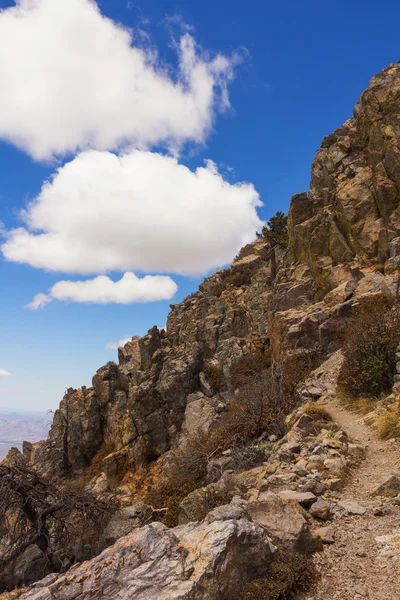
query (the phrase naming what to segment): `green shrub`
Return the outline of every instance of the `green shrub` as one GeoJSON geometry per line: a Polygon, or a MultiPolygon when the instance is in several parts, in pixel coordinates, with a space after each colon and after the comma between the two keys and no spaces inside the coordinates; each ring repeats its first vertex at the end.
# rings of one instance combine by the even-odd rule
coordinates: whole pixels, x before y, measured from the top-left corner
{"type": "Polygon", "coordinates": [[[338,384],[340,391],[353,397],[365,396],[370,397],[376,397],[392,388],[396,362],[395,357],[396,350],[400,340],[400,312],[399,303],[390,300],[380,295],[365,299],[360,305],[348,328],[349,332],[344,344],[344,361],[339,375],[338,384]]]}

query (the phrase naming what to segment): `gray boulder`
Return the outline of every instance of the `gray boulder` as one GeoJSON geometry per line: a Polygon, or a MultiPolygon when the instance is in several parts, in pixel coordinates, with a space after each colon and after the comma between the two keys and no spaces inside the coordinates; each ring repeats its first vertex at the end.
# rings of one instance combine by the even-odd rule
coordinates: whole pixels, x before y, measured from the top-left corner
{"type": "Polygon", "coordinates": [[[193,523],[170,530],[160,523],[150,524],[121,539],[114,545],[92,560],[76,567],[44,586],[40,582],[21,596],[19,600],[48,600],[53,597],[62,600],[97,600],[101,598],[117,598],[124,600],[232,600],[248,581],[263,574],[271,561],[274,550],[264,530],[255,524],[241,518],[237,520],[216,521],[199,525],[193,523]]]}

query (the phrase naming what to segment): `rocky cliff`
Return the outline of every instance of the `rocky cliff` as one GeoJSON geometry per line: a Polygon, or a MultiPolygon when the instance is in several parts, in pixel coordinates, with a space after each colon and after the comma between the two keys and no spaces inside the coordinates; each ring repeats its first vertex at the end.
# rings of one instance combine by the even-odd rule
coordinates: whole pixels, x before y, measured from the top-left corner
{"type": "Polygon", "coordinates": [[[390,66],[375,77],[356,105],[353,117],[323,141],[313,162],[310,192],[293,196],[288,217],[289,243],[287,248],[260,240],[246,247],[229,269],[219,271],[204,281],[195,294],[171,308],[166,331],[154,328],[143,338],[135,338],[119,350],[119,364],[109,363],[95,374],[92,389],[68,390],[55,415],[48,441],[32,454],[43,471],[59,473],[62,468],[78,471],[88,466],[102,448],[108,485],[112,487],[127,471],[152,461],[167,451],[180,434],[183,424],[190,427],[192,413],[207,421],[218,417],[232,395],[231,368],[243,355],[257,351],[285,359],[296,353],[314,354],[320,361],[340,345],[341,336],[353,304],[362,294],[381,291],[396,296],[398,289],[398,265],[400,258],[400,65],[390,66]]]}
{"type": "MultiPolygon", "coordinates": [[[[90,474],[89,487],[101,493],[118,490],[123,495],[121,484],[125,476],[149,465],[201,430],[206,432],[223,416],[236,394],[235,367],[249,357],[258,356],[265,368],[271,364],[290,364],[291,359],[306,358],[315,369],[340,347],[353,306],[365,295],[377,292],[398,297],[400,253],[400,64],[390,66],[375,77],[356,105],[353,117],[323,141],[313,162],[310,191],[292,197],[288,218],[288,242],[275,244],[264,238],[246,246],[228,269],[219,271],[204,281],[197,292],[171,308],[166,330],[152,329],[142,338],[135,337],[119,350],[119,364],[108,363],[94,375],[92,388],[69,389],[56,412],[48,439],[36,445],[25,444],[24,453],[29,462],[47,476],[90,474]]],[[[179,530],[167,539],[175,551],[184,537],[193,533],[179,530]]],[[[190,598],[223,598],[215,590],[208,596],[196,591],[190,598]]],[[[159,529],[153,527],[140,535],[145,539],[159,535],[159,529]]],[[[233,538],[242,535],[238,524],[232,526],[233,538]]],[[[261,539],[259,532],[249,530],[244,539],[251,541],[252,534],[261,539]]],[[[123,553],[130,542],[125,542],[112,551],[123,553]]],[[[346,443],[339,435],[331,450],[346,443]]],[[[38,592],[37,598],[48,597],[47,592],[38,592]]],[[[164,597],[189,598],[183,594],[164,597]]]]}

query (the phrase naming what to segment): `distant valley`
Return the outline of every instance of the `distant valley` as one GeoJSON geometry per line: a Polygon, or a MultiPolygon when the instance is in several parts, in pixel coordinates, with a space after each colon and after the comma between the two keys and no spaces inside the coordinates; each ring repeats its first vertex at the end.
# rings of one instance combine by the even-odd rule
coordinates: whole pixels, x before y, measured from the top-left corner
{"type": "Polygon", "coordinates": [[[25,441],[35,442],[45,438],[47,434],[52,417],[44,412],[19,412],[6,409],[0,409],[0,460],[4,459],[10,447],[22,448],[22,442],[25,441]]]}

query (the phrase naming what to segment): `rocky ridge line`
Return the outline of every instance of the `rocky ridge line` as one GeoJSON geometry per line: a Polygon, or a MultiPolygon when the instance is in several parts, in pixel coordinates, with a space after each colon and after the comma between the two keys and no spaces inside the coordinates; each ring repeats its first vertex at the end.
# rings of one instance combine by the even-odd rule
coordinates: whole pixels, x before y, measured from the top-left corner
{"type": "MultiPolygon", "coordinates": [[[[172,446],[185,442],[200,429],[206,430],[218,420],[235,394],[231,369],[240,358],[257,352],[285,362],[300,355],[320,364],[303,393],[313,399],[326,395],[324,378],[335,372],[337,356],[354,305],[367,295],[379,293],[398,296],[400,249],[400,63],[375,76],[357,104],[353,118],[324,140],[314,160],[309,194],[294,195],[289,212],[289,245],[286,249],[262,239],[244,248],[230,269],[219,271],[202,283],[197,293],[171,308],[166,331],[153,328],[142,338],[133,338],[119,353],[119,364],[109,363],[95,374],[91,389],[68,390],[54,419],[48,440],[35,445],[24,444],[24,458],[50,478],[64,472],[74,476],[87,472],[94,460],[102,460],[102,472],[88,484],[98,493],[117,492],[122,500],[130,498],[124,486],[124,477],[166,455],[172,446]]],[[[259,574],[238,563],[239,548],[234,540],[243,539],[242,527],[253,532],[255,546],[266,546],[264,567],[267,571],[273,552],[270,543],[312,552],[335,539],[322,525],[340,510],[334,496],[349,475],[350,466],[363,459],[364,449],[333,422],[299,410],[287,420],[291,429],[282,441],[264,443],[268,461],[254,470],[237,473],[226,470],[219,480],[194,492],[183,502],[178,530],[164,530],[158,523],[133,532],[83,567],[75,567],[65,575],[42,582],[22,597],[40,600],[82,597],[89,599],[129,593],[123,567],[119,559],[127,546],[134,555],[137,540],[159,536],[170,544],[171,553],[191,552],[182,540],[201,532],[227,528],[235,532],[218,546],[223,557],[232,539],[232,554],[222,563],[238,570],[242,583],[259,574]],[[217,485],[230,491],[229,504],[216,510],[214,521],[192,525],[191,508],[204,502],[217,485]],[[105,556],[111,556],[110,569],[100,567],[105,556]],[[88,583],[82,581],[84,567],[88,583]]],[[[213,587],[203,587],[202,560],[184,573],[192,588],[177,588],[173,579],[165,597],[232,600],[224,572],[213,569],[220,559],[207,564],[213,572],[213,587]]],[[[155,560],[137,564],[140,573],[151,573],[162,556],[153,555],[155,560]]],[[[143,599],[162,592],[149,586],[143,599]]],[[[205,541],[204,555],[211,558],[205,541]]],[[[130,580],[129,586],[142,584],[130,580]]]]}

